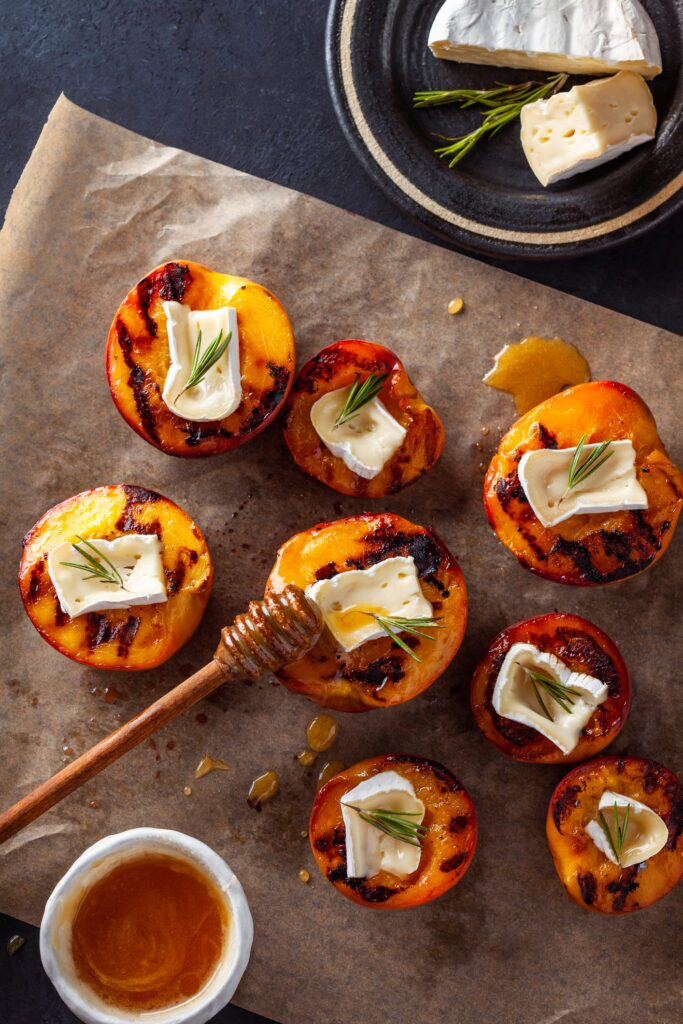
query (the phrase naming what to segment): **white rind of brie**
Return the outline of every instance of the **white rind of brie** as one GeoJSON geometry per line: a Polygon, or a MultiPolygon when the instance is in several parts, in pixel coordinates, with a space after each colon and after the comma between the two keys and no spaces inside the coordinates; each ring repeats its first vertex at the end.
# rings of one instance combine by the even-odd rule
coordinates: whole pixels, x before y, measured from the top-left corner
{"type": "Polygon", "coordinates": [[[422,592],[415,562],[412,557],[396,556],[384,560],[365,570],[350,570],[310,585],[305,592],[307,597],[317,605],[325,623],[338,643],[348,652],[371,640],[387,635],[372,616],[372,613],[387,616],[406,618],[428,618],[432,616],[432,606],[422,592]]]}
{"type": "Polygon", "coordinates": [[[565,754],[569,754],[578,744],[581,732],[592,716],[596,708],[606,700],[608,695],[608,686],[596,677],[573,671],[554,655],[542,652],[532,644],[516,643],[509,650],[498,673],[492,699],[494,710],[501,716],[532,728],[547,738],[565,754]],[[570,695],[574,702],[568,714],[545,691],[539,690],[545,705],[554,720],[549,720],[542,712],[524,667],[541,672],[564,686],[576,691],[578,695],[570,695]]]}
{"type": "Polygon", "coordinates": [[[225,418],[237,409],[242,399],[242,393],[237,312],[234,307],[226,306],[211,310],[195,310],[174,300],[162,303],[166,319],[170,358],[171,362],[162,391],[162,398],[169,409],[183,419],[199,422],[217,421],[225,418]],[[193,358],[200,330],[201,334],[201,352],[205,353],[208,347],[221,331],[223,340],[231,331],[231,338],[227,349],[216,363],[210,368],[201,382],[187,391],[183,391],[190,376],[193,358]]]}
{"type": "Polygon", "coordinates": [[[403,426],[392,416],[378,398],[374,398],[363,406],[352,418],[336,427],[335,422],[344,405],[350,389],[346,387],[325,394],[313,404],[310,414],[312,424],[316,432],[331,453],[342,460],[352,472],[365,479],[372,479],[377,476],[403,443],[407,432],[403,426]]]}
{"type": "Polygon", "coordinates": [[[582,74],[598,74],[624,70],[635,71],[647,78],[655,77],[662,69],[660,46],[655,28],[648,14],[638,0],[446,0],[436,15],[429,34],[428,45],[436,57],[469,63],[582,74]]]}
{"type": "MultiPolygon", "coordinates": [[[[635,451],[630,440],[612,442],[609,449],[614,454],[596,470],[565,494],[570,465],[577,447],[558,449],[542,449],[526,452],[518,464],[518,474],[521,485],[535,515],[544,527],[553,527],[575,515],[607,513],[624,510],[644,510],[648,508],[647,494],[638,480],[635,471],[635,451]]],[[[585,444],[582,450],[581,462],[596,448],[599,444],[585,444]]]]}
{"type": "Polygon", "coordinates": [[[635,799],[607,790],[602,793],[597,810],[602,811],[610,830],[614,836],[614,805],[617,804],[619,827],[623,826],[626,808],[630,807],[629,819],[620,859],[616,858],[599,820],[592,820],[585,826],[585,830],[599,850],[613,863],[623,868],[644,862],[654,856],[662,850],[668,839],[668,827],[660,816],[648,806],[635,799]]]}
{"type": "Polygon", "coordinates": [[[353,806],[366,810],[388,810],[419,815],[410,819],[419,825],[423,822],[425,810],[425,804],[417,798],[412,784],[396,772],[389,770],[378,774],[364,781],[344,795],[340,802],[344,821],[347,864],[346,868],[347,876],[353,878],[365,878],[374,876],[382,869],[404,879],[418,869],[421,855],[420,847],[393,839],[363,820],[353,806]]]}
{"type": "MultiPolygon", "coordinates": [[[[88,538],[89,543],[106,557],[117,569],[124,581],[124,586],[108,583],[98,578],[84,579],[89,571],[64,565],[63,561],[82,565],[86,561],[70,542],[63,543],[49,552],[47,561],[48,571],[63,612],[73,618],[91,612],[161,603],[167,601],[167,596],[162,559],[162,544],[156,535],[126,534],[111,541],[88,538]]],[[[97,558],[97,554],[86,546],[88,552],[97,558]]],[[[107,569],[107,563],[101,560],[107,569]]]]}
{"type": "Polygon", "coordinates": [[[596,80],[524,106],[521,112],[521,141],[527,159],[538,180],[545,186],[601,165],[645,142],[651,141],[656,135],[657,116],[650,89],[641,76],[630,72],[622,72],[610,78],[596,80]]]}

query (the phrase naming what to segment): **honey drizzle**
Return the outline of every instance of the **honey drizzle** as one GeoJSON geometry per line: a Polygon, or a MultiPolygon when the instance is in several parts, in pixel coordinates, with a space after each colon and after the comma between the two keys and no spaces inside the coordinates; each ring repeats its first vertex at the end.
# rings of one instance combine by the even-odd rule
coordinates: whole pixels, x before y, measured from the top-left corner
{"type": "Polygon", "coordinates": [[[337,722],[332,716],[325,714],[318,714],[308,724],[306,733],[308,745],[312,751],[319,753],[328,750],[332,745],[336,739],[339,732],[339,727],[337,722]]]}
{"type": "Polygon", "coordinates": [[[316,789],[319,790],[332,778],[344,769],[345,767],[344,763],[338,760],[330,760],[323,765],[317,779],[316,789]]]}
{"type": "Polygon", "coordinates": [[[256,810],[260,811],[263,804],[274,797],[279,789],[279,778],[278,773],[272,770],[268,770],[253,780],[251,784],[247,799],[248,805],[256,810]]]}
{"type": "Polygon", "coordinates": [[[209,755],[205,755],[200,762],[194,772],[194,779],[200,779],[215,771],[226,771],[230,770],[230,765],[223,760],[214,758],[209,755]]]}
{"type": "Polygon", "coordinates": [[[509,393],[513,396],[516,412],[522,415],[542,402],[568,387],[590,380],[591,375],[588,363],[576,347],[560,338],[547,339],[530,335],[518,343],[506,345],[497,355],[494,367],[484,378],[484,383],[490,387],[509,393]]]}

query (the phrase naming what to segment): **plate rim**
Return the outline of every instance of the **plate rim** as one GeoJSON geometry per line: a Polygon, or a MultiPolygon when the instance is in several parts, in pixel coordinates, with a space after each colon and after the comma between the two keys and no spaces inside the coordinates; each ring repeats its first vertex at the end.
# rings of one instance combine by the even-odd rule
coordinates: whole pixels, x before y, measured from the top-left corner
{"type": "Polygon", "coordinates": [[[397,168],[366,119],[354,82],[352,38],[354,19],[363,0],[330,0],[325,33],[325,56],[328,84],[334,109],[345,136],[358,160],[383,193],[414,220],[450,242],[488,257],[511,259],[559,259],[601,252],[634,239],[655,227],[683,206],[683,168],[653,196],[622,214],[579,228],[542,232],[526,232],[495,227],[474,220],[447,208],[424,192],[397,168]]]}

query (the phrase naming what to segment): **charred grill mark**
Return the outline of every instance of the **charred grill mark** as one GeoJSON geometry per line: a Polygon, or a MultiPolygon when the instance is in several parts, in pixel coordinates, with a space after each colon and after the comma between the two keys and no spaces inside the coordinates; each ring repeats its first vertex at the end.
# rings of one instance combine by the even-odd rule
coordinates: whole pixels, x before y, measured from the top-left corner
{"type": "Polygon", "coordinates": [[[181,589],[186,573],[186,566],[181,556],[172,569],[165,568],[164,573],[166,581],[166,589],[169,596],[176,593],[181,589]]]}
{"type": "Polygon", "coordinates": [[[583,874],[579,874],[577,880],[583,901],[589,906],[593,904],[597,895],[597,882],[595,877],[590,871],[583,874]]]}
{"type": "Polygon", "coordinates": [[[395,368],[395,364],[388,365],[385,361],[374,359],[363,359],[357,352],[341,347],[330,350],[323,350],[309,361],[301,372],[294,386],[294,391],[312,394],[318,390],[320,383],[329,383],[341,371],[348,367],[360,373],[370,372],[383,373],[390,372],[395,368]]]}
{"type": "Polygon", "coordinates": [[[528,500],[520,482],[517,472],[515,471],[507,477],[499,479],[495,485],[495,492],[502,508],[505,513],[509,515],[512,503],[516,501],[528,506],[528,500]]]}
{"type": "Polygon", "coordinates": [[[346,862],[345,862],[327,871],[327,879],[333,884],[340,881],[347,882],[346,869],[346,862]]]}
{"type": "Polygon", "coordinates": [[[445,860],[440,865],[440,870],[443,872],[449,872],[456,871],[466,859],[467,855],[465,852],[460,852],[445,860]]]}
{"type": "Polygon", "coordinates": [[[117,650],[117,656],[125,659],[136,636],[140,625],[140,618],[136,616],[131,615],[117,632],[118,645],[117,650]]]}
{"type": "Polygon", "coordinates": [[[599,584],[613,582],[641,572],[651,564],[661,548],[662,538],[669,525],[664,522],[658,537],[643,512],[633,512],[631,516],[631,527],[620,531],[599,530],[594,536],[595,540],[593,545],[576,541],[569,541],[557,536],[550,551],[550,556],[558,554],[569,558],[578,570],[582,579],[586,582],[599,584]],[[616,568],[602,573],[593,562],[594,553],[596,557],[602,554],[618,562],[616,568]]]}
{"type": "Polygon", "coordinates": [[[290,373],[287,367],[268,363],[267,367],[275,383],[271,388],[263,392],[256,400],[255,406],[242,424],[236,436],[240,437],[255,432],[278,406],[286,394],[290,373]]]}
{"type": "Polygon", "coordinates": [[[679,783],[673,785],[673,791],[671,794],[671,808],[666,818],[666,822],[669,832],[669,836],[665,848],[672,851],[676,850],[679,838],[683,832],[683,785],[679,783]]]}
{"type": "Polygon", "coordinates": [[[27,596],[30,602],[35,601],[39,593],[42,577],[45,566],[45,560],[41,557],[34,565],[31,570],[30,578],[27,596]]]}
{"type": "Polygon", "coordinates": [[[639,883],[634,881],[638,871],[638,865],[635,865],[622,871],[618,880],[610,882],[607,886],[608,893],[615,894],[613,902],[613,907],[614,911],[619,911],[623,910],[629,895],[639,887],[639,883]]]}
{"type": "Polygon", "coordinates": [[[453,834],[460,834],[467,829],[470,823],[470,817],[467,815],[459,815],[451,818],[447,830],[453,834]]]}
{"type": "Polygon", "coordinates": [[[124,533],[131,532],[161,536],[161,526],[158,520],[145,524],[140,517],[140,511],[146,506],[157,502],[162,499],[157,493],[143,488],[130,485],[123,485],[123,489],[126,496],[122,512],[115,525],[116,529],[124,533]]]}
{"type": "Polygon", "coordinates": [[[55,623],[59,628],[71,621],[69,615],[64,612],[58,599],[55,594],[55,611],[54,613],[55,623]]]}
{"type": "Polygon", "coordinates": [[[376,659],[363,668],[345,670],[341,673],[345,679],[367,685],[374,688],[379,688],[388,680],[394,683],[399,682],[404,676],[403,659],[398,655],[391,655],[376,659]]]}
{"type": "Polygon", "coordinates": [[[335,562],[328,562],[315,571],[315,577],[316,581],[333,578],[338,572],[335,562]]]}
{"type": "Polygon", "coordinates": [[[343,860],[346,864],[345,833],[345,828],[338,825],[333,829],[314,840],[314,844],[315,849],[321,852],[335,851],[343,860]]]}
{"type": "Polygon", "coordinates": [[[643,781],[643,786],[646,792],[651,794],[659,787],[660,781],[659,773],[655,765],[649,764],[645,770],[643,781]]]}
{"type": "Polygon", "coordinates": [[[129,369],[128,384],[132,391],[136,407],[141,424],[151,440],[159,445],[160,441],[156,427],[155,416],[149,400],[146,373],[135,361],[132,354],[133,343],[126,327],[120,316],[116,322],[117,339],[125,362],[129,369]]]}
{"type": "Polygon", "coordinates": [[[562,832],[561,826],[563,821],[570,813],[572,809],[578,806],[579,802],[577,797],[584,787],[580,784],[566,787],[555,802],[553,809],[553,819],[558,832],[562,832]]]}
{"type": "Polygon", "coordinates": [[[139,629],[140,618],[132,615],[123,622],[111,622],[103,613],[91,612],[86,615],[86,641],[88,648],[92,651],[101,645],[116,641],[118,645],[117,650],[117,656],[122,658],[126,657],[139,629]]]}
{"type": "Polygon", "coordinates": [[[154,283],[158,285],[160,297],[164,300],[182,302],[185,293],[191,281],[191,274],[188,265],[173,262],[169,262],[152,276],[156,279],[154,283]]]}
{"type": "Polygon", "coordinates": [[[138,307],[143,318],[149,334],[153,337],[157,337],[157,325],[153,318],[149,315],[149,310],[154,294],[155,288],[155,284],[152,277],[145,277],[138,285],[136,290],[138,307]]]}
{"type": "Polygon", "coordinates": [[[367,568],[390,557],[401,555],[413,557],[420,578],[436,587],[445,599],[450,593],[435,574],[443,567],[446,552],[431,530],[412,534],[395,530],[391,524],[382,524],[375,530],[366,534],[363,540],[366,550],[362,558],[355,563],[358,568],[367,568]]]}
{"type": "Polygon", "coordinates": [[[539,545],[531,532],[519,524],[517,527],[517,532],[521,535],[528,546],[533,552],[537,560],[542,561],[547,561],[548,556],[544,549],[539,545]]]}
{"type": "Polygon", "coordinates": [[[550,449],[557,449],[558,443],[556,436],[542,424],[539,422],[537,423],[539,439],[543,448],[550,449]]]}
{"type": "Polygon", "coordinates": [[[427,768],[434,776],[437,780],[446,786],[449,791],[454,792],[458,792],[462,790],[462,786],[459,782],[448,770],[438,763],[430,760],[407,755],[389,755],[384,759],[387,764],[409,764],[421,769],[427,768]]]}
{"type": "Polygon", "coordinates": [[[564,662],[577,662],[581,667],[580,671],[599,679],[608,686],[608,695],[613,698],[618,697],[621,691],[621,680],[618,672],[612,660],[605,650],[588,634],[582,631],[561,627],[556,630],[557,637],[561,640],[561,646],[553,651],[557,657],[564,662]]]}
{"type": "Polygon", "coordinates": [[[204,439],[212,437],[220,437],[229,438],[233,436],[230,432],[221,427],[204,427],[199,423],[187,421],[183,424],[181,428],[186,434],[185,445],[192,447],[198,446],[204,439]]]}
{"type": "Polygon", "coordinates": [[[380,885],[373,885],[363,879],[349,878],[345,878],[346,885],[354,891],[358,893],[365,902],[374,903],[378,903],[385,902],[397,893],[401,892],[401,888],[392,888],[380,885]]]}
{"type": "Polygon", "coordinates": [[[569,541],[558,535],[553,543],[549,553],[550,557],[557,555],[568,558],[575,566],[581,579],[590,583],[599,583],[606,582],[603,574],[594,567],[590,552],[587,546],[577,541],[569,541]]]}

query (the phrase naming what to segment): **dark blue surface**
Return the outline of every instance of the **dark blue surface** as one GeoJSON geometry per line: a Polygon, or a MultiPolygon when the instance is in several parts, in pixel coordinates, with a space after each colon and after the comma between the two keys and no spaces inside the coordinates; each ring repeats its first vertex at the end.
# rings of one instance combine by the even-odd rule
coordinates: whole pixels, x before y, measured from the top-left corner
{"type": "MultiPolygon", "coordinates": [[[[0,0],[0,206],[4,209],[43,124],[60,92],[92,111],[143,134],[301,190],[420,237],[429,237],[388,203],[357,164],[335,120],[325,78],[323,46],[326,9],[325,0],[168,0],[163,5],[144,0],[0,0]]],[[[505,264],[506,269],[677,332],[683,329],[680,257],[683,217],[678,215],[644,238],[599,256],[547,264],[505,264]]],[[[65,1024],[74,1020],[53,992],[39,965],[36,931],[0,915],[0,1024],[65,1024]],[[28,938],[25,946],[10,960],[5,943],[16,931],[28,938]]],[[[254,1024],[262,1019],[233,1008],[216,1018],[223,1024],[254,1024]]]]}

